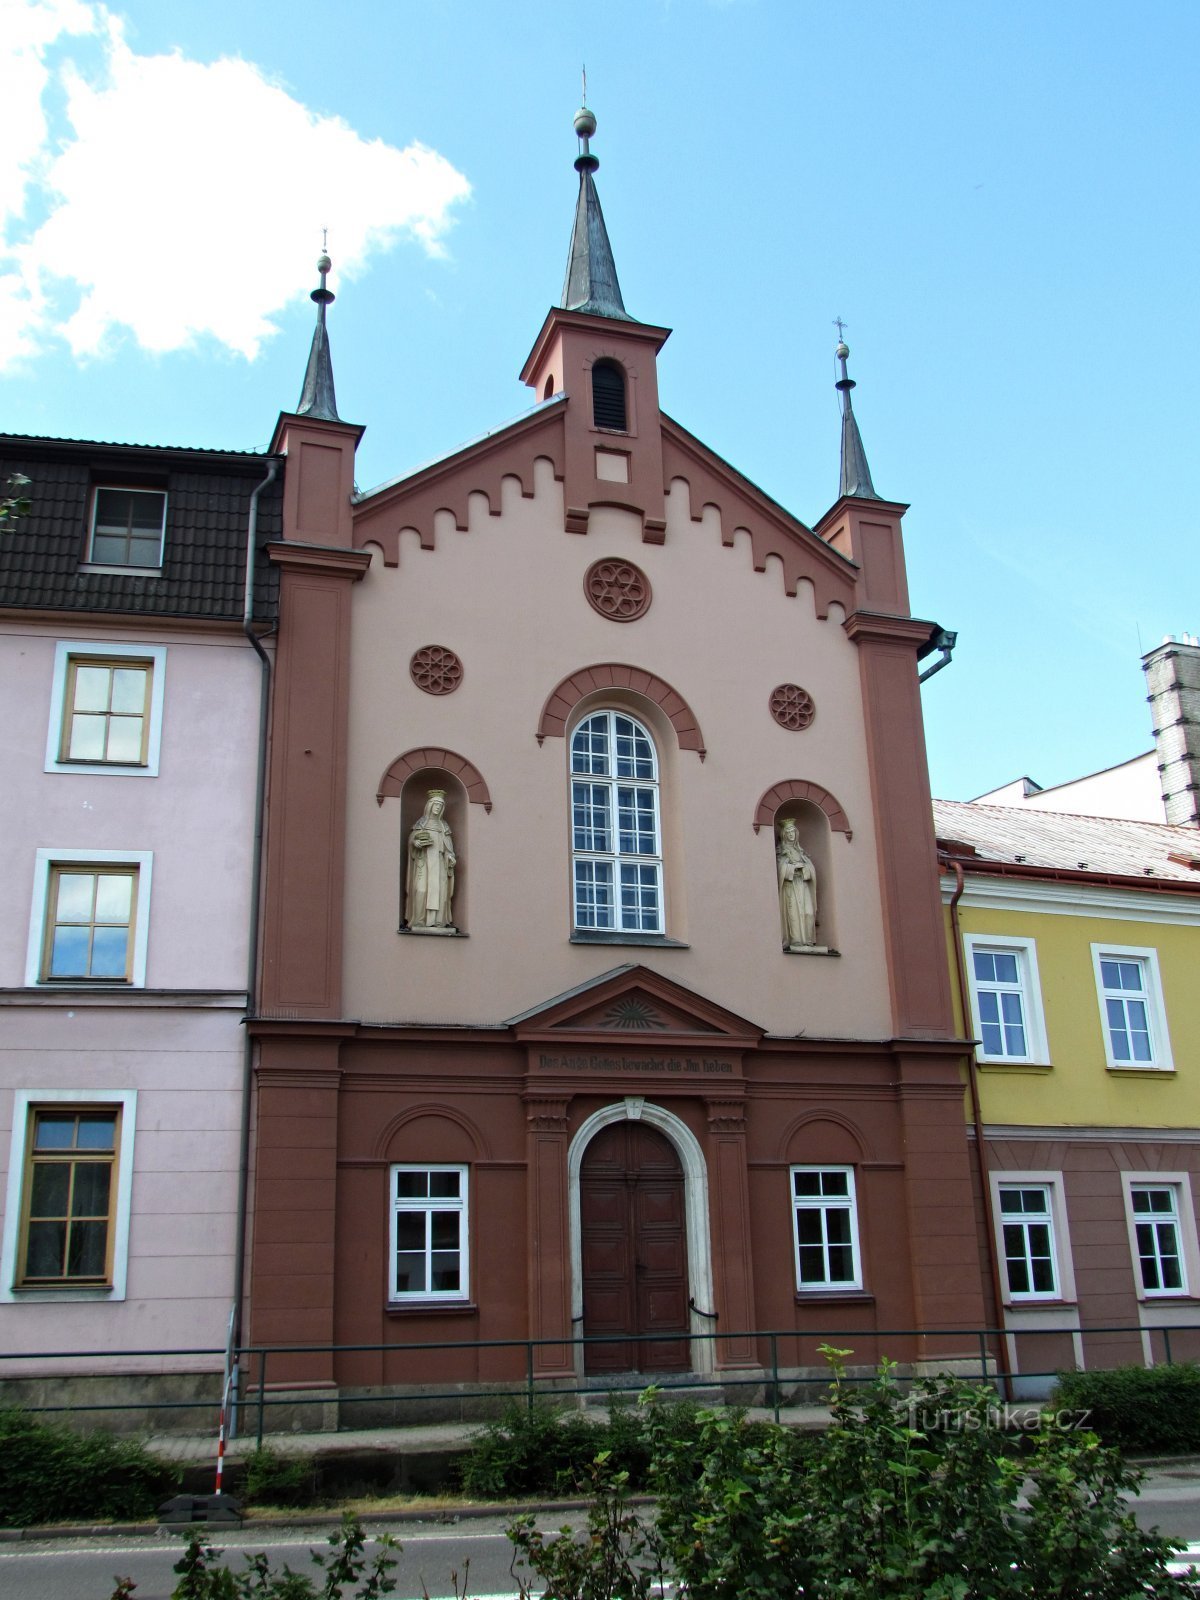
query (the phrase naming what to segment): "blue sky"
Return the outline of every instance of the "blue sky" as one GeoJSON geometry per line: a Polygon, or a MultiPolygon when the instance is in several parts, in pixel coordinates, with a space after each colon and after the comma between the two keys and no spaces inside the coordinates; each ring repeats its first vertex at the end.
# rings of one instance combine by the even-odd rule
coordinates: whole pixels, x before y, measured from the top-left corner
{"type": "Polygon", "coordinates": [[[516,374],[562,278],[576,184],[571,124],[586,60],[602,197],[628,310],[675,330],[659,361],[663,407],[803,519],[812,523],[835,497],[838,435],[832,318],[845,317],[858,416],[879,493],[912,503],[905,527],[914,610],[960,632],[955,662],[923,690],[934,793],[964,799],[1025,772],[1047,785],[1125,759],[1151,744],[1138,655],[1169,632],[1200,631],[1192,477],[1200,428],[1196,74],[1200,10],[1193,0],[1007,0],[608,0],[448,0],[238,1],[1,0],[8,152],[0,154],[0,428],[15,432],[257,449],[298,395],[312,322],[313,265],[325,224],[335,265],[331,334],[341,415],[368,426],[358,458],[361,486],[384,481],[517,413],[531,400],[516,374]]]}

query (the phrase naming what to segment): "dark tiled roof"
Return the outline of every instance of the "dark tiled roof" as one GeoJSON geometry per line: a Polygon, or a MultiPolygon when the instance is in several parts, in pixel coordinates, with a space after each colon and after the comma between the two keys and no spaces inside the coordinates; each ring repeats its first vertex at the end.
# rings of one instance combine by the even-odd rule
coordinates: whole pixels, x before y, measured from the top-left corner
{"type": "Polygon", "coordinates": [[[1200,861],[1200,830],[1194,828],[966,802],[934,800],[934,821],[938,842],[970,872],[973,858],[981,865],[1008,866],[1018,873],[1022,866],[1073,873],[1084,871],[1107,877],[1139,878],[1189,884],[1200,895],[1200,870],[1187,865],[1190,860],[1200,861]]]}
{"type": "MultiPolygon", "coordinates": [[[[0,532],[0,607],[239,620],[243,606],[245,541],[251,492],[264,477],[268,457],[154,447],[115,446],[89,442],[39,440],[4,436],[0,438],[0,484],[16,471],[30,478],[31,513],[0,532]],[[167,520],[161,576],[140,577],[113,571],[83,571],[91,489],[95,483],[167,489],[167,520]]],[[[259,557],[255,582],[255,617],[272,621],[277,611],[278,576],[261,551],[267,541],[281,536],[283,462],[276,482],[260,496],[258,522],[259,557]]]]}

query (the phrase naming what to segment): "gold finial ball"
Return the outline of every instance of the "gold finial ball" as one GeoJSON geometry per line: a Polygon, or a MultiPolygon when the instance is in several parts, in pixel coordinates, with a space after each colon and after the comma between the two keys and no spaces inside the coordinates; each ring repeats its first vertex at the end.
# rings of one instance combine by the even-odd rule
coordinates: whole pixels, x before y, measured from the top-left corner
{"type": "Polygon", "coordinates": [[[843,360],[849,356],[849,350],[844,341],[839,341],[835,351],[835,355],[838,359],[843,360]]]}
{"type": "Polygon", "coordinates": [[[595,116],[586,106],[582,106],[577,112],[574,119],[574,128],[578,136],[589,139],[595,134],[597,125],[595,116]]]}
{"type": "Polygon", "coordinates": [[[331,268],[331,260],[327,253],[323,252],[317,263],[317,268],[318,272],[324,274],[329,272],[331,268]]]}

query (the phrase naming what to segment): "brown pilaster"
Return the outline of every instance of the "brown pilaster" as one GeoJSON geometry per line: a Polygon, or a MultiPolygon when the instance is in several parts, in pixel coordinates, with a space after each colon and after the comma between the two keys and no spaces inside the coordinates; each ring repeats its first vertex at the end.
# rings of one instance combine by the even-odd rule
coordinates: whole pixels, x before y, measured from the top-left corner
{"type": "MultiPolygon", "coordinates": [[[[897,1072],[896,1085],[905,1168],[905,1191],[915,1325],[924,1329],[982,1327],[986,1321],[979,1264],[972,1176],[964,1122],[960,1053],[954,1047],[933,1051],[899,1045],[894,1047],[897,1072]]],[[[946,1342],[926,1343],[921,1354],[946,1354],[946,1342]]]]}
{"type": "Polygon", "coordinates": [[[281,543],[269,546],[270,557],[281,567],[279,648],[277,653],[270,763],[269,816],[260,1011],[266,1015],[334,1019],[341,1015],[341,985],[346,766],[352,583],[360,579],[370,563],[370,553],[281,543]]]}
{"type": "MultiPolygon", "coordinates": [[[[754,1327],[754,1299],[744,1099],[706,1099],[710,1154],[710,1206],[716,1307],[700,1307],[702,1311],[718,1310],[721,1321],[710,1325],[710,1331],[730,1330],[740,1334],[754,1327]]],[[[744,1368],[758,1366],[754,1339],[747,1336],[716,1340],[714,1364],[718,1369],[744,1368]]]]}
{"type": "MultiPolygon", "coordinates": [[[[336,1171],[339,1081],[338,1038],[262,1038],[257,1076],[258,1086],[254,1242],[251,1288],[251,1342],[257,1344],[332,1344],[334,1327],[336,1171]]],[[[267,1383],[334,1383],[334,1360],[328,1351],[268,1358],[267,1383]]]]}
{"type": "Polygon", "coordinates": [[[894,1034],[907,1037],[947,1038],[955,1036],[945,944],[917,668],[917,650],[928,640],[931,624],[914,619],[859,611],[846,620],[845,629],[859,649],[864,717],[874,812],[894,1034]]]}
{"type": "Polygon", "coordinates": [[[529,1332],[531,1339],[563,1339],[563,1343],[537,1346],[534,1351],[534,1372],[539,1377],[573,1377],[575,1371],[571,1338],[570,1252],[567,1098],[525,1095],[526,1118],[529,1332]]]}

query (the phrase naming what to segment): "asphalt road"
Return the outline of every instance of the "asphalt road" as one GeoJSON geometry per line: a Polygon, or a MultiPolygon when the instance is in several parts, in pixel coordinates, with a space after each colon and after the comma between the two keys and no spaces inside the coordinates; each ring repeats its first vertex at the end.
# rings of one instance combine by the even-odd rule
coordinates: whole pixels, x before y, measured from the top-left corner
{"type": "MultiPolygon", "coordinates": [[[[131,1576],[137,1584],[134,1600],[168,1600],[177,1577],[172,1570],[184,1543],[178,1534],[108,1535],[86,1538],[31,1540],[0,1544],[0,1596],[5,1600],[110,1600],[116,1576],[131,1576]]],[[[465,1518],[451,1526],[442,1521],[367,1526],[373,1536],[388,1530],[405,1546],[393,1574],[398,1579],[397,1600],[480,1600],[509,1600],[518,1590],[510,1571],[511,1548],[502,1531],[507,1516],[482,1518],[465,1518]]],[[[1134,1508],[1138,1521],[1192,1547],[1191,1556],[1200,1563],[1200,1466],[1193,1464],[1151,1470],[1134,1508]]],[[[294,1528],[272,1535],[261,1527],[213,1533],[212,1542],[226,1553],[227,1564],[239,1569],[244,1554],[265,1550],[274,1566],[287,1562],[294,1570],[315,1573],[308,1551],[325,1547],[328,1527],[294,1528]]],[[[581,1513],[545,1514],[539,1519],[546,1530],[582,1521],[581,1513]]],[[[373,1538],[368,1555],[377,1548],[373,1538]]]]}

